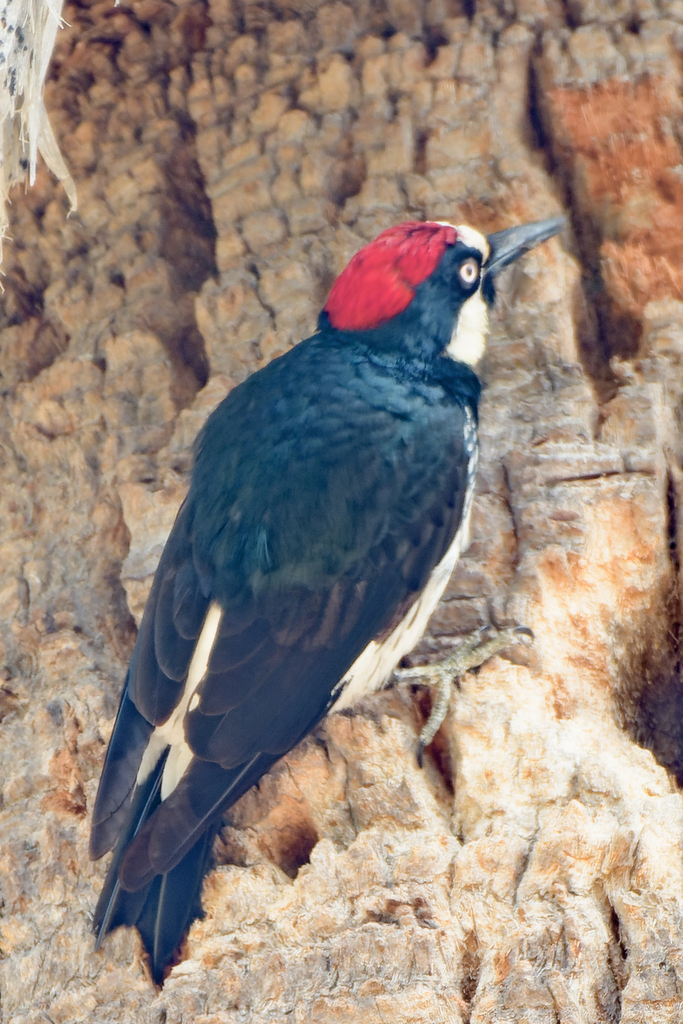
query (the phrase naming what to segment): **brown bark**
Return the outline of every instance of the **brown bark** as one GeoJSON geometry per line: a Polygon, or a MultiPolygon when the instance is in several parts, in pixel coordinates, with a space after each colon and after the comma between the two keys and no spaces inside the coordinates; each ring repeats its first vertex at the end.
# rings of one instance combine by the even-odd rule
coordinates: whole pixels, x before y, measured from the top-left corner
{"type": "Polygon", "coordinates": [[[679,0],[455,0],[178,2],[147,0],[115,8],[108,2],[68,7],[46,96],[60,146],[77,181],[80,212],[66,220],[67,200],[45,172],[32,192],[14,195],[0,311],[1,433],[0,639],[2,671],[0,997],[5,1022],[240,1022],[546,1024],[678,1022],[683,1018],[683,700],[678,665],[683,371],[683,203],[680,90],[683,7],[679,0]],[[205,882],[206,919],[192,927],[184,957],[158,994],[147,979],[136,933],[122,929],[94,954],[89,922],[105,866],[87,861],[88,818],[138,616],[162,543],[186,487],[192,439],[209,411],[235,383],[310,332],[330,282],[352,253],[388,224],[423,216],[492,229],[551,215],[565,207],[573,230],[531,254],[503,279],[483,376],[482,457],[472,539],[416,658],[446,649],[454,635],[490,621],[529,625],[536,645],[495,659],[456,688],[449,717],[419,770],[414,749],[429,697],[420,689],[390,688],[349,716],[333,716],[239,803],[217,846],[219,865],[205,882]]]}

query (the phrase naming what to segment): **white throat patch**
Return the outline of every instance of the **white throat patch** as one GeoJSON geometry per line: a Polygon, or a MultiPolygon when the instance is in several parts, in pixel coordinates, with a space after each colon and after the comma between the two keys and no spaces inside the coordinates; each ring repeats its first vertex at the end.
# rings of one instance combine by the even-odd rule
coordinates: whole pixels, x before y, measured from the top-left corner
{"type": "MultiPolygon", "coordinates": [[[[453,359],[474,367],[484,354],[488,329],[488,308],[481,294],[481,284],[479,289],[466,300],[462,307],[450,341],[445,350],[446,354],[453,359]]],[[[468,225],[450,225],[457,231],[458,239],[467,246],[480,252],[484,265],[490,255],[490,247],[485,236],[468,225]]],[[[449,222],[438,222],[444,224],[449,222]]]]}
{"type": "Polygon", "coordinates": [[[461,308],[451,339],[445,350],[446,354],[453,359],[474,366],[478,363],[484,353],[488,331],[488,311],[486,303],[482,296],[481,287],[466,300],[461,308]]]}

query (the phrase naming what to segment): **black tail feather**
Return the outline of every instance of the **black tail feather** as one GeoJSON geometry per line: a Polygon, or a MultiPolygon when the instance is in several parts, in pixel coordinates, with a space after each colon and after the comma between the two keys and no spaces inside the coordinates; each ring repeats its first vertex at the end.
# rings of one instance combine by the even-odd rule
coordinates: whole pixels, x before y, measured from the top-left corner
{"type": "Polygon", "coordinates": [[[200,901],[202,881],[208,867],[213,843],[219,824],[209,827],[178,864],[167,874],[155,876],[152,882],[135,891],[127,891],[120,885],[119,874],[122,859],[133,838],[159,805],[161,780],[166,759],[165,755],[135,795],[130,809],[128,826],[119,838],[95,913],[93,922],[97,949],[107,934],[122,925],[137,927],[150,960],[151,977],[158,986],[163,982],[165,971],[194,919],[204,916],[200,901]]]}
{"type": "Polygon", "coordinates": [[[135,921],[150,959],[150,967],[153,980],[158,985],[162,985],[166,968],[173,961],[174,956],[193,921],[204,916],[201,900],[202,881],[210,864],[213,841],[218,828],[218,824],[207,830],[176,867],[166,874],[156,876],[153,882],[145,890],[148,894],[141,912],[135,921]]]}
{"type": "Polygon", "coordinates": [[[134,892],[127,892],[120,887],[119,872],[122,859],[130,843],[144,823],[159,805],[161,780],[166,759],[164,754],[146,781],[136,790],[128,815],[127,826],[119,836],[105,882],[94,915],[93,925],[97,936],[95,949],[98,949],[102,940],[107,933],[120,925],[134,924],[144,904],[150,885],[134,892]]]}
{"type": "Polygon", "coordinates": [[[115,725],[107,752],[93,812],[90,846],[90,855],[95,861],[114,847],[121,830],[130,819],[130,799],[134,791],[140,762],[154,727],[138,712],[129,695],[129,682],[127,678],[121,699],[115,725]]]}

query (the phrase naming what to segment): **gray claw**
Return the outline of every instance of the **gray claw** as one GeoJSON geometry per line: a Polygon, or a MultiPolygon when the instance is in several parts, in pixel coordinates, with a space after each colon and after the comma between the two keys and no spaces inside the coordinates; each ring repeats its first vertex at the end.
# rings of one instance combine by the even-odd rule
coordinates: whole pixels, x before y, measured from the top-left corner
{"type": "Polygon", "coordinates": [[[398,670],[394,673],[398,679],[412,679],[424,681],[433,688],[434,694],[431,712],[420,734],[417,750],[418,765],[422,767],[424,750],[430,744],[444,720],[449,707],[452,682],[469,670],[478,667],[505,648],[516,637],[524,637],[534,640],[533,631],[525,626],[507,627],[499,630],[491,626],[485,626],[462,639],[451,655],[438,662],[427,665],[398,670]],[[492,630],[493,635],[485,639],[492,630]]]}

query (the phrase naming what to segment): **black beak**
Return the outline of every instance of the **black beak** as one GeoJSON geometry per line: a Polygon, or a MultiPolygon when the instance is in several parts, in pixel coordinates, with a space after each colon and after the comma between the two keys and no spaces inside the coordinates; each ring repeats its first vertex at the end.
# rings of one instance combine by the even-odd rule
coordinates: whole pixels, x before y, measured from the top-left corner
{"type": "Polygon", "coordinates": [[[565,228],[567,224],[565,217],[555,218],[514,227],[491,234],[487,238],[491,251],[489,258],[485,265],[485,273],[488,278],[495,276],[503,268],[517,259],[524,253],[557,234],[565,228]]]}

